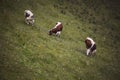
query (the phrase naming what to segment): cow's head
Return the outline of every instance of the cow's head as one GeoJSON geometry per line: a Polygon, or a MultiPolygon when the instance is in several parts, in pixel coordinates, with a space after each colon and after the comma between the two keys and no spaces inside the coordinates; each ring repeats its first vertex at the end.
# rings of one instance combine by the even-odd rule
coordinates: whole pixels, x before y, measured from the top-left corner
{"type": "Polygon", "coordinates": [[[49,30],[49,33],[47,34],[52,35],[52,30],[49,30]]]}
{"type": "Polygon", "coordinates": [[[87,49],[91,47],[92,45],[91,41],[87,39],[85,41],[86,47],[87,49]]]}

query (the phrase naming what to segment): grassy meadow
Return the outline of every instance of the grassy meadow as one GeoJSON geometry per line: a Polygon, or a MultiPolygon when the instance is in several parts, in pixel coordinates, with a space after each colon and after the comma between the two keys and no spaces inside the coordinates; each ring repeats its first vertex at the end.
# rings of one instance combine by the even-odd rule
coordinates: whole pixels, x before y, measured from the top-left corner
{"type": "Polygon", "coordinates": [[[90,0],[1,0],[0,5],[0,80],[120,80],[120,57],[119,53],[120,53],[119,47],[120,43],[120,10],[119,1],[117,0],[110,1],[106,0],[94,0],[96,1],[90,0]],[[95,56],[89,56],[89,57],[85,55],[86,50],[84,42],[87,36],[93,38],[97,45],[97,51],[95,56]],[[53,35],[51,36],[48,35],[48,30],[55,26],[56,21],[61,21],[64,27],[62,32],[60,38],[53,35]],[[35,16],[35,25],[31,26],[24,23],[24,9],[31,9],[35,16]]]}

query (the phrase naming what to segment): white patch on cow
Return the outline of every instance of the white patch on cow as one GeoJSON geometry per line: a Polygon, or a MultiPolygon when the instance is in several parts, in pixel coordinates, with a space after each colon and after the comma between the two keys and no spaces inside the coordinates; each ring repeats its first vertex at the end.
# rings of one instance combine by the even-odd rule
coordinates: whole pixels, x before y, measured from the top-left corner
{"type": "Polygon", "coordinates": [[[61,23],[62,22],[57,22],[56,26],[53,28],[57,28],[57,25],[58,27],[61,23]]]}
{"type": "Polygon", "coordinates": [[[89,40],[90,40],[92,44],[96,44],[95,43],[92,38],[88,37],[86,38],[89,40]]]}
{"type": "Polygon", "coordinates": [[[90,49],[87,49],[86,55],[88,56],[90,53],[90,49]]]}
{"type": "Polygon", "coordinates": [[[58,31],[56,34],[56,36],[59,36],[61,33],[61,31],[58,31]]]}
{"type": "Polygon", "coordinates": [[[29,17],[33,16],[33,14],[30,10],[25,10],[24,12],[24,16],[26,12],[27,13],[31,16],[29,17]]]}

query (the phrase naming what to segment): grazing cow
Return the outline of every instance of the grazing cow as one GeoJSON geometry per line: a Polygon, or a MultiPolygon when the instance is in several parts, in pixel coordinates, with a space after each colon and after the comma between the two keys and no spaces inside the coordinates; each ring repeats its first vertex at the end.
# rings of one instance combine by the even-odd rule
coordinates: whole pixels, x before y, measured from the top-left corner
{"type": "Polygon", "coordinates": [[[95,53],[96,51],[96,45],[92,38],[88,37],[87,37],[85,41],[86,47],[87,49],[86,54],[87,56],[95,53]]]}
{"type": "Polygon", "coordinates": [[[52,35],[53,33],[57,35],[55,36],[60,36],[61,32],[63,28],[63,26],[61,22],[57,22],[54,28],[53,28],[49,31],[49,35],[52,35]]]}
{"type": "Polygon", "coordinates": [[[33,14],[30,10],[26,10],[24,11],[25,21],[27,24],[31,24],[33,27],[34,21],[34,15],[33,14]]]}

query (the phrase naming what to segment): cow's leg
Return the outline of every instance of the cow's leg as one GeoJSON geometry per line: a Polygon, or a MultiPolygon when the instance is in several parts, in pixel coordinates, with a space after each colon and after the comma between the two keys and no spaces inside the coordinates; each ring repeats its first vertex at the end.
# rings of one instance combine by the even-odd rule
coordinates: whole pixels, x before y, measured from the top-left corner
{"type": "Polygon", "coordinates": [[[60,38],[61,31],[58,31],[56,34],[56,36],[59,36],[60,38]]]}
{"type": "Polygon", "coordinates": [[[27,19],[25,19],[25,23],[28,24],[29,24],[29,20],[27,19]]]}
{"type": "Polygon", "coordinates": [[[26,18],[26,23],[29,24],[33,24],[34,23],[33,19],[34,20],[33,18],[29,17],[26,18]]]}
{"type": "Polygon", "coordinates": [[[30,23],[33,27],[34,25],[34,19],[30,18],[32,19],[28,19],[29,25],[30,23]]]}
{"type": "Polygon", "coordinates": [[[89,49],[87,49],[86,53],[87,57],[90,53],[92,51],[89,49]]]}
{"type": "Polygon", "coordinates": [[[32,26],[34,26],[34,18],[32,21],[32,26]]]}
{"type": "Polygon", "coordinates": [[[96,51],[96,50],[97,49],[93,50],[92,54],[95,55],[96,51]]]}

